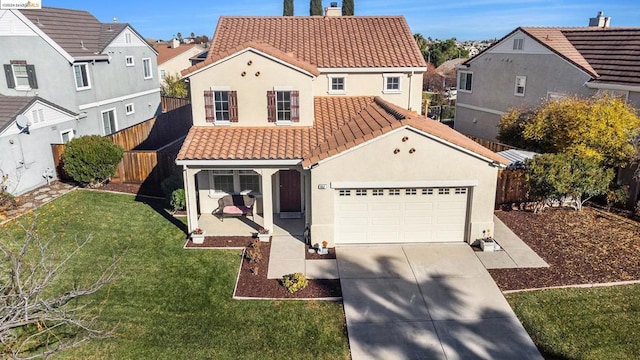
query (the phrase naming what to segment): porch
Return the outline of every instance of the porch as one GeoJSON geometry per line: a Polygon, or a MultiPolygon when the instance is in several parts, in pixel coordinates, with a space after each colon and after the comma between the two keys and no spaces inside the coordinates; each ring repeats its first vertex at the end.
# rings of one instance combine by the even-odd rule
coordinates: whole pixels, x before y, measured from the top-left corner
{"type": "MultiPolygon", "coordinates": [[[[227,217],[222,220],[216,216],[209,213],[204,213],[198,218],[197,227],[201,228],[210,236],[253,236],[258,230],[258,228],[263,226],[265,220],[263,216],[257,214],[253,217],[227,217]]],[[[298,237],[302,237],[305,229],[305,221],[304,217],[296,219],[281,219],[278,214],[273,214],[273,224],[272,235],[277,236],[288,235],[298,237]]]]}

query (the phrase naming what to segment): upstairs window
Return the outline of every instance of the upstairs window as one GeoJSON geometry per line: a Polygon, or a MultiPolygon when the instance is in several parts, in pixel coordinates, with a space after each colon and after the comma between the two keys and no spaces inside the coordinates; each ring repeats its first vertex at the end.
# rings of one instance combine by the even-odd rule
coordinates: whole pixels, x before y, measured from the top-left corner
{"type": "Polygon", "coordinates": [[[524,38],[514,38],[513,41],[513,50],[523,50],[524,38]]]}
{"type": "Polygon", "coordinates": [[[126,56],[125,59],[125,63],[127,67],[130,67],[135,65],[134,58],[133,56],[126,56]]]}
{"type": "Polygon", "coordinates": [[[271,122],[282,123],[299,122],[299,91],[267,91],[268,109],[268,121],[271,122]]]}
{"type": "Polygon", "coordinates": [[[143,60],[142,58],[143,64],[143,69],[144,79],[150,79],[154,76],[152,76],[151,59],[149,58],[144,58],[143,60]]]}
{"type": "Polygon", "coordinates": [[[225,90],[221,91],[207,90],[205,93],[205,116],[207,122],[222,124],[233,122],[238,122],[237,107],[237,92],[225,90]]]}
{"type": "Polygon", "coordinates": [[[513,93],[517,96],[523,96],[525,95],[526,81],[526,76],[516,76],[515,87],[515,93],[513,93]]]}
{"type": "Polygon", "coordinates": [[[104,135],[109,135],[117,131],[117,127],[115,109],[109,109],[111,110],[104,111],[101,113],[102,117],[103,127],[104,131],[104,135]]]}
{"type": "Polygon", "coordinates": [[[384,81],[383,93],[400,93],[401,91],[401,77],[398,75],[383,75],[384,81]]]}
{"type": "Polygon", "coordinates": [[[74,64],[74,73],[76,88],[77,90],[81,90],[90,89],[91,87],[89,79],[88,65],[89,64],[85,63],[80,64],[74,64]]]}
{"type": "Polygon", "coordinates": [[[328,94],[345,94],[346,92],[346,75],[330,75],[328,76],[329,82],[328,94]]]}
{"type": "Polygon", "coordinates": [[[472,73],[470,72],[460,71],[458,74],[458,85],[457,89],[463,92],[471,92],[472,90],[472,73]]]}
{"type": "Polygon", "coordinates": [[[4,68],[7,85],[8,88],[19,90],[23,90],[38,89],[34,65],[27,64],[25,60],[12,60],[9,64],[5,64],[4,68]]]}

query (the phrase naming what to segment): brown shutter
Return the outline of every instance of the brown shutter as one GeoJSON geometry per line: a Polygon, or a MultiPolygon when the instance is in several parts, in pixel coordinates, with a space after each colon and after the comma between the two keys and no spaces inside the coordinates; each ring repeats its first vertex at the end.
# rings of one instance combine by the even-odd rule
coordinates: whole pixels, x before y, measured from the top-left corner
{"type": "Polygon", "coordinates": [[[237,91],[229,91],[228,95],[229,107],[230,118],[230,122],[238,122],[238,118],[237,97],[237,91]]]}
{"type": "Polygon", "coordinates": [[[26,68],[28,76],[28,81],[31,89],[37,89],[38,85],[35,70],[35,66],[33,65],[26,65],[26,68]]]}
{"type": "Polygon", "coordinates": [[[274,91],[267,91],[267,102],[268,118],[268,122],[276,122],[276,92],[274,91]]]}
{"type": "Polygon", "coordinates": [[[205,116],[206,122],[214,122],[215,118],[214,105],[214,91],[210,90],[205,90],[204,92],[205,106],[205,116]]]}
{"type": "Polygon", "coordinates": [[[4,64],[4,69],[6,77],[7,85],[8,88],[15,88],[15,84],[13,74],[12,68],[10,64],[4,64]]]}
{"type": "Polygon", "coordinates": [[[291,91],[291,118],[292,122],[299,122],[299,92],[297,91],[291,91]]]}

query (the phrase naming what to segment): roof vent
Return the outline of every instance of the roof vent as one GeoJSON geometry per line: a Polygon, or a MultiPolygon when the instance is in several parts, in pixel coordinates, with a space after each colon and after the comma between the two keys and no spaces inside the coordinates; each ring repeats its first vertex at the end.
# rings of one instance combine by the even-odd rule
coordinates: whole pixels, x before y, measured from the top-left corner
{"type": "Polygon", "coordinates": [[[118,23],[118,19],[115,15],[112,19],[113,23],[118,23]]]}
{"type": "Polygon", "coordinates": [[[111,25],[110,24],[107,31],[112,32],[113,32],[113,29],[111,25]]]}
{"type": "Polygon", "coordinates": [[[85,46],[83,41],[80,41],[82,51],[83,50],[88,50],[85,46]]]}
{"type": "Polygon", "coordinates": [[[40,22],[39,17],[36,17],[36,25],[39,27],[43,27],[44,25],[40,22]]]}
{"type": "Polygon", "coordinates": [[[590,18],[589,23],[589,27],[607,28],[610,26],[610,22],[611,18],[609,17],[604,17],[604,13],[601,11],[599,11],[596,18],[590,18]]]}

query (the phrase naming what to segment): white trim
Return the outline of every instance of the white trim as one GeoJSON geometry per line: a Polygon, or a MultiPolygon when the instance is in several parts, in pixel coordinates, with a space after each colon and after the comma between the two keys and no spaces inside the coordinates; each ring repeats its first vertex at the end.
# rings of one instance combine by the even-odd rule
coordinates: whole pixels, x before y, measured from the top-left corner
{"type": "Polygon", "coordinates": [[[150,57],[146,57],[148,58],[142,58],[143,78],[144,80],[148,80],[153,78],[153,71],[150,57]],[[145,76],[146,68],[145,61],[148,65],[149,69],[149,76],[145,76]]]}
{"type": "Polygon", "coordinates": [[[60,132],[61,143],[65,144],[63,136],[64,133],[70,133],[69,140],[70,142],[75,136],[75,130],[71,128],[69,129],[68,129],[61,131],[60,132]]]}
{"type": "Polygon", "coordinates": [[[292,86],[273,86],[273,91],[288,92],[295,91],[295,88],[292,86]]]}
{"type": "Polygon", "coordinates": [[[391,72],[398,73],[421,72],[426,72],[428,68],[424,67],[349,67],[327,68],[322,68],[318,67],[318,70],[322,73],[370,73],[391,72]]]}
{"type": "Polygon", "coordinates": [[[231,87],[229,86],[211,86],[210,89],[212,91],[231,91],[231,87]]]}
{"type": "Polygon", "coordinates": [[[32,22],[18,10],[9,10],[31,29],[33,31],[44,40],[66,59],[69,63],[73,63],[74,59],[73,57],[47,35],[36,25],[32,22]]]}
{"type": "Polygon", "coordinates": [[[480,111],[496,115],[500,115],[501,116],[507,113],[506,112],[477,106],[456,102],[456,106],[473,110],[480,111]]]}
{"type": "Polygon", "coordinates": [[[96,102],[91,103],[83,104],[79,106],[79,110],[85,110],[90,108],[97,107],[108,104],[116,102],[123,101],[141,96],[152,94],[158,92],[160,92],[160,88],[152,89],[132,94],[122,96],[115,98],[107,99],[96,102]]]}
{"type": "MultiPolygon", "coordinates": [[[[460,70],[457,72],[456,83],[456,90],[457,90],[464,93],[472,93],[473,89],[473,71],[467,70],[460,70]],[[471,89],[467,90],[466,88],[464,89],[460,88],[460,79],[462,74],[466,74],[468,75],[470,74],[472,79],[471,84],[471,89]]],[[[466,85],[466,78],[465,80],[465,87],[466,85]]]]}
{"type": "Polygon", "coordinates": [[[391,189],[408,188],[438,188],[471,187],[475,187],[479,185],[479,180],[438,180],[436,181],[392,181],[370,182],[330,182],[330,188],[335,189],[358,189],[387,188],[391,189]]]}
{"type": "Polygon", "coordinates": [[[585,85],[588,88],[597,89],[616,90],[636,92],[640,92],[640,86],[626,85],[610,84],[604,83],[600,83],[586,82],[585,85]]]}
{"type": "Polygon", "coordinates": [[[287,62],[258,50],[251,47],[246,48],[241,50],[217,61],[194,71],[185,75],[184,77],[187,78],[206,70],[212,67],[229,60],[233,58],[243,54],[248,51],[252,51],[259,55],[263,56],[278,63],[307,75],[311,77],[315,77],[315,75],[303,69],[293,65],[287,62]]]}
{"type": "Polygon", "coordinates": [[[106,136],[114,133],[118,131],[118,127],[117,114],[116,108],[109,108],[111,109],[107,109],[100,112],[100,121],[101,127],[103,131],[103,135],[106,136]],[[114,129],[111,129],[111,133],[107,134],[105,130],[103,114],[112,111],[113,111],[114,127],[114,129]]]}
{"type": "Polygon", "coordinates": [[[275,125],[278,126],[291,126],[293,125],[293,121],[289,120],[276,120],[275,125]]]}
{"type": "Polygon", "coordinates": [[[27,66],[30,64],[25,63],[23,64],[10,64],[13,78],[14,82],[14,86],[15,85],[13,89],[17,91],[28,91],[32,90],[31,86],[30,85],[30,79],[27,66]],[[24,66],[26,75],[26,77],[22,76],[18,77],[17,75],[16,77],[16,72],[15,67],[17,66],[24,66]],[[26,78],[27,80],[27,85],[18,85],[18,78],[22,79],[26,78]]]}
{"type": "Polygon", "coordinates": [[[92,88],[91,84],[89,68],[89,63],[74,63],[73,66],[73,76],[76,89],[76,91],[79,91],[88,90],[92,88]],[[78,80],[76,76],[76,70],[75,72],[76,67],[84,67],[87,79],[87,85],[85,86],[78,87],[78,80]]]}
{"type": "Polygon", "coordinates": [[[125,63],[126,67],[131,67],[135,66],[135,57],[133,56],[125,56],[125,63]],[[126,60],[131,59],[131,63],[126,62],[128,61],[126,60]]]}
{"type": "Polygon", "coordinates": [[[343,95],[347,93],[347,79],[348,75],[346,74],[329,74],[327,75],[328,81],[328,88],[327,92],[328,94],[337,95],[343,95]],[[343,89],[341,90],[334,90],[332,89],[332,85],[333,79],[338,79],[340,78],[344,79],[343,80],[343,89]]]}
{"type": "Polygon", "coordinates": [[[125,104],[125,113],[126,115],[130,115],[135,113],[135,108],[134,103],[129,103],[125,104]],[[131,106],[131,111],[129,111],[128,112],[127,107],[131,106]]]}
{"type": "Polygon", "coordinates": [[[302,159],[276,159],[274,160],[176,160],[176,165],[190,166],[188,165],[195,166],[253,166],[257,167],[262,166],[293,166],[301,164],[302,159]]]}
{"type": "Polygon", "coordinates": [[[402,93],[402,75],[404,75],[405,74],[395,73],[386,73],[382,75],[383,77],[383,86],[382,93],[389,94],[397,94],[402,93]],[[388,89],[387,86],[387,80],[390,78],[398,78],[398,89],[388,89]]]}

